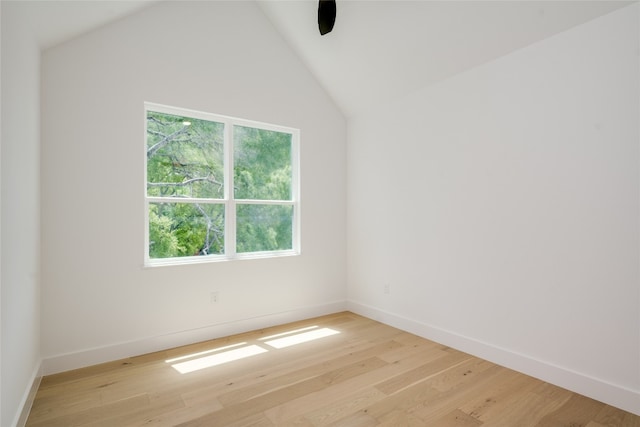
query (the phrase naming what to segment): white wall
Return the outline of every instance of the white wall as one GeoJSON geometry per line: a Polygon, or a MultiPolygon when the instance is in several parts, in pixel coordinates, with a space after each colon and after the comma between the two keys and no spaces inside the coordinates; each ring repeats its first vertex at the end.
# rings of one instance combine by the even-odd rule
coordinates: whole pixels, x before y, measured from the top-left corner
{"type": "Polygon", "coordinates": [[[640,414],[639,163],[639,6],[635,4],[419,91],[350,120],[348,135],[348,273],[350,306],[353,310],[490,359],[640,414]]]}
{"type": "Polygon", "coordinates": [[[40,364],[40,291],[39,274],[40,246],[39,123],[39,76],[40,54],[35,42],[20,24],[22,19],[20,6],[14,2],[2,2],[1,33],[2,66],[1,71],[1,136],[2,144],[1,167],[1,187],[2,201],[1,218],[2,240],[1,248],[0,337],[1,362],[0,377],[1,412],[0,425],[9,427],[16,425],[32,385],[38,375],[40,364]]]}
{"type": "Polygon", "coordinates": [[[162,2],[143,11],[45,52],[42,59],[42,112],[43,344],[46,372],[53,372],[173,345],[344,309],[346,298],[346,122],[331,101],[253,2],[162,2]],[[144,242],[144,100],[293,127],[301,129],[302,256],[169,267],[143,268],[144,242]],[[210,304],[210,291],[219,291],[220,303],[210,304]]]}

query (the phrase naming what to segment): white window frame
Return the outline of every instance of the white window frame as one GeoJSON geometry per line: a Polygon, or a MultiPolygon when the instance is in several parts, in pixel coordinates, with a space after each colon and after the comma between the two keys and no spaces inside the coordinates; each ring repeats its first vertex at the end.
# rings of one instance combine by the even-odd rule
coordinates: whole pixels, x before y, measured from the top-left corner
{"type": "MultiPolygon", "coordinates": [[[[268,258],[299,255],[301,251],[300,202],[300,186],[299,161],[300,130],[293,128],[220,115],[148,102],[144,102],[144,109],[144,176],[144,210],[145,224],[144,265],[148,267],[170,265],[196,264],[223,261],[235,260],[268,258]],[[187,117],[215,122],[224,123],[224,199],[206,199],[225,206],[225,254],[217,254],[166,258],[151,258],[149,254],[149,206],[151,202],[161,202],[176,203],[179,199],[168,197],[155,197],[147,195],[147,119],[149,111],[187,117]],[[291,167],[292,171],[291,194],[291,200],[284,201],[276,200],[259,200],[235,199],[232,189],[234,188],[234,167],[233,132],[234,126],[240,126],[291,134],[291,167]],[[292,231],[292,249],[279,251],[265,251],[242,253],[236,253],[236,206],[239,204],[281,205],[293,207],[292,231]]],[[[180,198],[179,203],[191,203],[202,202],[203,199],[180,198]]]]}

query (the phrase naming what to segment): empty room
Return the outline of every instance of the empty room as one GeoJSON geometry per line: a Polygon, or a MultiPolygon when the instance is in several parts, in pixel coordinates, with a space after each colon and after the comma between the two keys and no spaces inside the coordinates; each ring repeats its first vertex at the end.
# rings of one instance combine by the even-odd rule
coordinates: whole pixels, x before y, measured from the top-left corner
{"type": "Polygon", "coordinates": [[[1,0],[1,137],[0,426],[389,426],[640,426],[640,4],[636,1],[408,1],[385,0],[213,1],[1,0]]]}

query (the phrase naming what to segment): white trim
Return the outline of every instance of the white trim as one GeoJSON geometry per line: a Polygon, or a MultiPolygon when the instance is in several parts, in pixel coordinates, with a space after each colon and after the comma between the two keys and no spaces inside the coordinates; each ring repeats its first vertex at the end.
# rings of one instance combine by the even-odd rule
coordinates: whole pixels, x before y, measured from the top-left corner
{"type": "Polygon", "coordinates": [[[227,262],[239,260],[249,260],[286,257],[296,256],[300,255],[300,251],[290,250],[283,251],[265,251],[257,252],[235,253],[233,257],[225,254],[216,255],[196,256],[156,259],[149,260],[142,268],[151,268],[167,266],[174,266],[200,264],[222,262],[227,262]]]}
{"type": "Polygon", "coordinates": [[[47,375],[149,353],[250,331],[339,312],[346,310],[346,301],[337,301],[328,303],[243,319],[215,324],[200,328],[161,335],[99,347],[87,349],[71,353],[57,355],[45,358],[43,362],[43,373],[47,375]]]}
{"type": "Polygon", "coordinates": [[[143,266],[148,266],[150,261],[149,252],[149,245],[150,241],[149,230],[149,199],[147,195],[147,172],[148,168],[147,147],[147,141],[148,129],[147,125],[148,121],[148,110],[149,106],[145,102],[144,109],[144,115],[143,119],[144,125],[144,133],[142,137],[143,144],[140,145],[143,150],[143,163],[144,179],[142,183],[142,194],[144,202],[144,223],[142,224],[144,231],[144,251],[143,266]]]}
{"type": "Polygon", "coordinates": [[[30,386],[25,391],[18,408],[19,409],[11,426],[18,427],[25,427],[27,420],[35,399],[36,394],[41,382],[43,375],[43,361],[41,360],[37,365],[29,381],[30,386]]]}
{"type": "Polygon", "coordinates": [[[248,204],[263,205],[270,205],[291,206],[295,206],[296,202],[295,201],[277,200],[264,200],[244,199],[239,200],[235,200],[236,205],[248,204]]]}
{"type": "Polygon", "coordinates": [[[225,197],[227,201],[225,213],[225,230],[224,237],[225,257],[231,259],[235,257],[236,251],[236,202],[234,192],[235,185],[234,178],[234,124],[225,125],[224,163],[225,197]]]}
{"type": "Polygon", "coordinates": [[[640,415],[640,391],[630,389],[559,366],[477,340],[445,330],[355,301],[347,301],[347,309],[355,313],[433,341],[448,346],[550,383],[638,415],[640,415]]]}
{"type": "Polygon", "coordinates": [[[300,218],[301,218],[301,185],[300,162],[301,157],[300,134],[300,130],[294,129],[292,133],[292,147],[291,158],[292,170],[292,190],[291,198],[294,203],[293,221],[292,228],[293,236],[292,245],[294,250],[299,254],[301,253],[302,249],[301,244],[302,240],[301,236],[302,230],[300,218]]]}
{"type": "MultiPolygon", "coordinates": [[[[190,344],[207,340],[348,310],[363,316],[473,355],[611,405],[635,414],[640,415],[640,392],[623,387],[577,372],[498,347],[364,304],[352,301],[336,301],[336,302],[216,324],[201,328],[174,333],[49,357],[43,360],[32,382],[36,390],[42,375],[49,375],[65,371],[190,344]]],[[[25,413],[29,392],[23,399],[22,413],[25,413]]],[[[24,426],[14,423],[16,427],[24,426]]]]}
{"type": "Polygon", "coordinates": [[[294,128],[220,115],[148,102],[144,102],[144,150],[144,221],[144,250],[143,267],[151,267],[171,265],[183,265],[242,259],[250,259],[299,255],[301,242],[300,209],[300,131],[294,128]],[[147,118],[150,111],[220,123],[224,125],[224,151],[223,155],[224,199],[174,198],[148,196],[147,183],[147,118]],[[196,203],[221,204],[225,206],[224,221],[224,253],[204,256],[192,256],[169,258],[149,258],[149,205],[153,203],[196,203]],[[236,199],[233,193],[234,183],[234,129],[237,126],[284,133],[291,136],[291,200],[264,200],[236,199]],[[266,251],[237,254],[236,229],[237,224],[236,209],[237,204],[281,205],[293,207],[292,230],[292,248],[281,251],[266,251]]]}

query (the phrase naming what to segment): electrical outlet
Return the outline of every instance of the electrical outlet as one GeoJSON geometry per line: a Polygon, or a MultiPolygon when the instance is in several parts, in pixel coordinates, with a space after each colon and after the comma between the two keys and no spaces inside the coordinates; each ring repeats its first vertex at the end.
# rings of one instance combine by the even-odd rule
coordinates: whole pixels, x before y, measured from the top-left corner
{"type": "Polygon", "coordinates": [[[383,290],[384,294],[390,294],[390,286],[392,286],[388,283],[384,284],[383,290]]]}
{"type": "Polygon", "coordinates": [[[210,300],[211,304],[215,304],[219,302],[219,292],[217,291],[212,291],[210,295],[210,300]]]}

